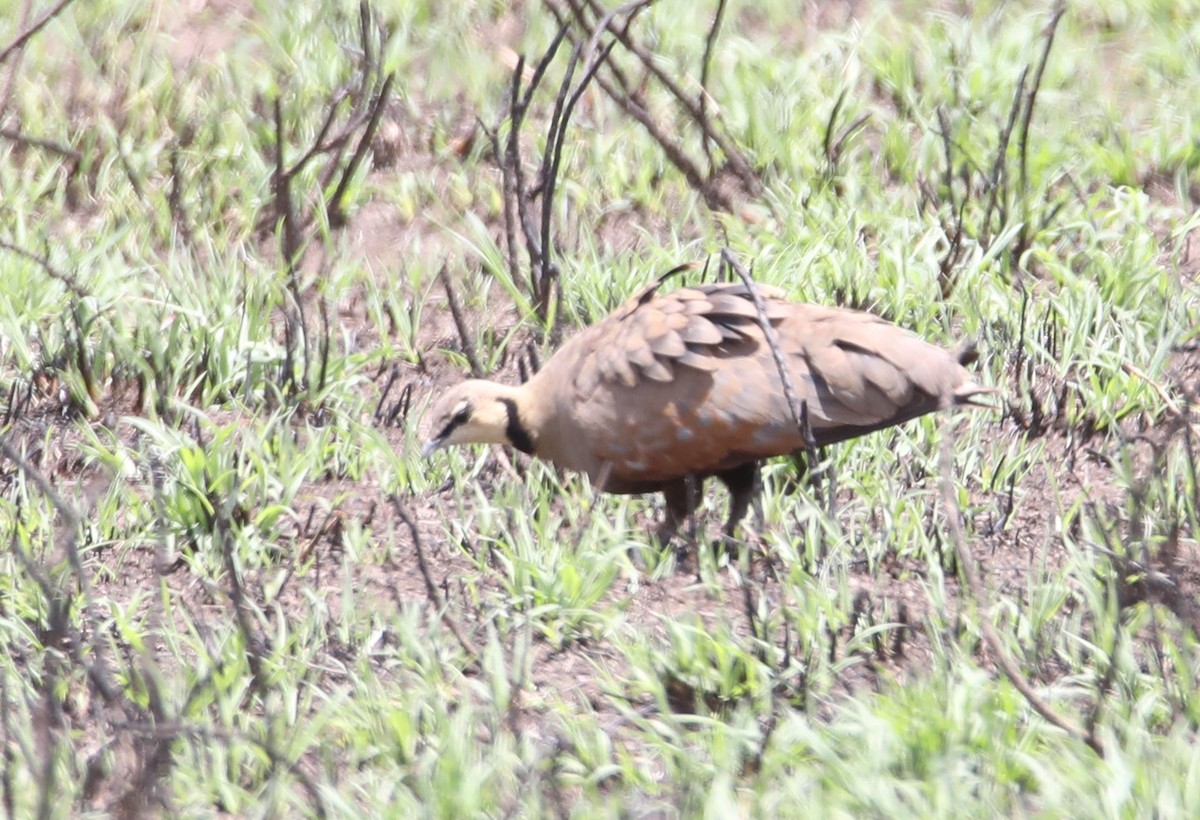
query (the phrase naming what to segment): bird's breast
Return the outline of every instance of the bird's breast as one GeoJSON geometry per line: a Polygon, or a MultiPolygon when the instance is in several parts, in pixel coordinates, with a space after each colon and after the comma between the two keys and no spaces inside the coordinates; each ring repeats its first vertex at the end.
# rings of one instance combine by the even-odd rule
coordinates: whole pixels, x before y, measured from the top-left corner
{"type": "Polygon", "coordinates": [[[612,477],[626,482],[669,481],[686,475],[709,473],[780,451],[779,434],[787,428],[773,423],[770,389],[759,390],[746,382],[745,374],[702,374],[665,384],[642,384],[636,388],[613,391],[606,401],[594,401],[580,420],[580,445],[596,455],[595,470],[609,462],[612,477]]]}

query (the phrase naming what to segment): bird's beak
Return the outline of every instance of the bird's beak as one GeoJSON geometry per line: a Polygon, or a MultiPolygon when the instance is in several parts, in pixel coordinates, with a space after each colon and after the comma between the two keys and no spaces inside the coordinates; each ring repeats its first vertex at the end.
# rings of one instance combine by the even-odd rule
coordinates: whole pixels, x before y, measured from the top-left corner
{"type": "Polygon", "coordinates": [[[444,445],[444,437],[439,436],[427,440],[422,447],[421,454],[423,458],[428,459],[433,453],[444,445]]]}

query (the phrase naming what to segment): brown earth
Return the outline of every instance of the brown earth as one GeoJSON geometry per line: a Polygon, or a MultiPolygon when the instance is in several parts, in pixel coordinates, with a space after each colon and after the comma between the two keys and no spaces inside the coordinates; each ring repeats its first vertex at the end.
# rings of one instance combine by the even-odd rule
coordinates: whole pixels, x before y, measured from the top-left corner
{"type": "MultiPolygon", "coordinates": [[[[337,619],[344,572],[350,572],[358,602],[386,612],[429,597],[429,583],[450,603],[447,616],[468,637],[477,635],[481,614],[465,604],[459,584],[466,577],[484,589],[498,587],[485,562],[466,545],[449,544],[441,521],[453,493],[434,491],[402,500],[414,521],[428,567],[421,569],[415,542],[384,488],[331,480],[304,486],[297,503],[300,520],[289,544],[280,546],[285,561],[306,564],[304,585],[326,601],[337,619]],[[373,544],[386,546],[381,561],[348,562],[342,535],[352,525],[371,530],[373,544]]],[[[1013,515],[1005,515],[1005,492],[978,489],[970,548],[992,595],[1023,599],[1031,573],[1054,573],[1067,558],[1052,518],[1083,494],[1097,505],[1121,508],[1128,494],[1111,467],[1119,444],[1052,425],[1039,432],[1049,453],[1014,488],[1021,501],[1013,515]],[[1046,464],[1062,465],[1057,474],[1047,474],[1046,464]]],[[[927,565],[910,558],[891,557],[879,571],[860,555],[827,557],[847,563],[853,578],[858,621],[843,627],[837,643],[842,654],[855,634],[877,622],[895,624],[870,651],[851,649],[860,662],[848,666],[841,683],[846,692],[877,686],[882,676],[900,680],[929,668],[927,565]]],[[[636,593],[628,596],[619,582],[605,603],[620,603],[627,629],[664,636],[664,620],[697,616],[708,625],[722,622],[744,636],[751,630],[744,605],[744,584],[749,583],[753,599],[779,594],[771,573],[779,569],[761,556],[763,540],[752,535],[749,545],[759,548],[747,580],[729,569],[705,574],[706,582],[697,583],[694,551],[659,579],[641,578],[636,593]]],[[[56,413],[61,403],[56,384],[43,385],[13,434],[30,462],[85,508],[104,493],[108,480],[98,466],[85,467],[78,449],[81,435],[56,413]]],[[[616,732],[625,720],[612,704],[598,669],[617,679],[624,675],[619,656],[601,638],[558,645],[538,643],[528,688],[601,713],[616,732]]],[[[351,253],[391,287],[407,248],[418,243],[433,258],[450,256],[454,251],[430,221],[401,219],[384,205],[370,205],[357,212],[343,231],[351,253]]],[[[190,3],[178,24],[176,61],[180,66],[230,46],[253,8],[248,0],[190,3]]],[[[421,394],[433,394],[462,377],[436,351],[458,347],[458,334],[439,293],[427,308],[420,339],[424,366],[401,364],[401,383],[413,383],[421,394]]],[[[442,163],[457,161],[454,155],[432,153],[427,125],[396,120],[389,125],[391,153],[373,181],[386,186],[388,175],[415,168],[436,176],[442,163]]],[[[126,603],[159,582],[155,544],[127,550],[119,567],[96,574],[95,596],[126,603]]],[[[180,562],[164,576],[166,585],[196,612],[225,605],[180,562]]],[[[1200,559],[1195,541],[1184,541],[1163,571],[1170,574],[1185,600],[1200,592],[1200,559]]],[[[138,431],[116,419],[137,411],[131,395],[105,396],[97,428],[132,442],[138,431]]],[[[615,249],[632,249],[647,239],[635,211],[604,221],[605,242],[615,249]]],[[[356,300],[338,306],[337,320],[366,349],[378,343],[377,328],[356,300]]],[[[1200,352],[1186,349],[1174,364],[1178,383],[1200,393],[1200,352]]],[[[520,27],[507,19],[479,37],[493,46],[516,46],[520,27]]],[[[1019,437],[1029,434],[1008,415],[995,414],[986,422],[995,437],[1019,437]]],[[[858,3],[824,3],[819,24],[846,24],[858,3]]],[[[293,577],[279,596],[284,608],[302,612],[310,604],[293,577]]],[[[947,561],[948,607],[966,607],[952,559],[947,561]]],[[[496,453],[481,479],[487,482],[524,456],[496,453]]],[[[488,314],[502,335],[517,323],[516,310],[488,314]]],[[[385,431],[395,448],[405,446],[402,428],[385,431]]],[[[1171,187],[1158,181],[1147,187],[1152,194],[1173,195],[1171,187]]],[[[376,378],[372,394],[376,399],[390,376],[385,371],[376,378]]],[[[499,377],[515,381],[517,370],[514,356],[499,377]]],[[[935,477],[917,480],[923,490],[937,490],[935,477]]],[[[1184,273],[1194,277],[1197,264],[1191,262],[1184,273]]],[[[1166,429],[1145,434],[1166,438],[1166,429]]],[[[641,521],[650,530],[652,512],[641,521]]],[[[700,526],[716,529],[706,517],[700,526]]]]}

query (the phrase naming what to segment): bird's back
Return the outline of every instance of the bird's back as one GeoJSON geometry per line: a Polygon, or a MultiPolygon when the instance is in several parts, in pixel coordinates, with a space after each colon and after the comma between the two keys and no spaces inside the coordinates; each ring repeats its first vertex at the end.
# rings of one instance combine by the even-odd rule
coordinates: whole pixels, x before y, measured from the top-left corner
{"type": "MultiPolygon", "coordinates": [[[[537,378],[539,388],[553,394],[557,406],[539,447],[539,455],[597,478],[606,462],[610,464],[609,489],[635,491],[689,474],[707,475],[750,461],[791,452],[804,446],[749,291],[742,284],[711,284],[658,295],[649,287],[609,316],[573,337],[549,362],[537,378]]],[[[905,421],[983,392],[951,352],[930,344],[901,328],[865,312],[788,302],[776,288],[758,286],[798,400],[806,404],[816,443],[827,444],[905,421]]]]}

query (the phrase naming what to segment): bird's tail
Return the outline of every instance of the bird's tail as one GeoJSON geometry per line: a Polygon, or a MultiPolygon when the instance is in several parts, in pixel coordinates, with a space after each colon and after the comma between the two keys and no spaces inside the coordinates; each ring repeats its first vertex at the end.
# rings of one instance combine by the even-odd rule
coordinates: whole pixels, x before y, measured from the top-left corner
{"type": "MultiPolygon", "coordinates": [[[[984,401],[980,401],[978,397],[1003,393],[999,388],[980,385],[969,377],[954,390],[952,397],[952,404],[958,406],[970,406],[995,409],[995,405],[984,401]]],[[[973,339],[965,339],[958,344],[953,353],[959,364],[965,367],[976,362],[979,357],[977,346],[973,339]]]]}
{"type": "Polygon", "coordinates": [[[1002,394],[1002,389],[981,385],[973,381],[968,380],[955,389],[952,395],[952,404],[956,406],[969,406],[992,409],[996,409],[995,405],[989,402],[980,400],[981,397],[1002,394]]]}

